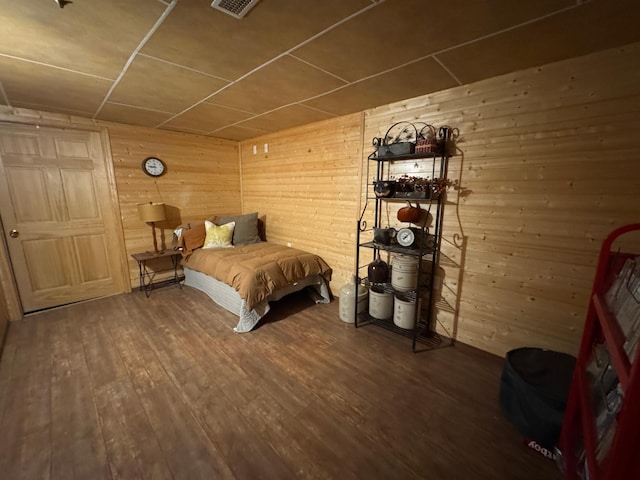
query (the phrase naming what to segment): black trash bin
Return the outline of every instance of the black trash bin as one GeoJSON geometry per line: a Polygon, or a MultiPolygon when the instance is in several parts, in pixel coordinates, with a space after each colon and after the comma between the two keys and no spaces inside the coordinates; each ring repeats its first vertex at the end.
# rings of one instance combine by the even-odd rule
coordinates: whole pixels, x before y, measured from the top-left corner
{"type": "Polygon", "coordinates": [[[500,403],[507,417],[516,427],[521,434],[550,450],[558,444],[568,395],[576,359],[570,355],[545,349],[526,347],[508,351],[501,378],[500,393],[500,403]]]}

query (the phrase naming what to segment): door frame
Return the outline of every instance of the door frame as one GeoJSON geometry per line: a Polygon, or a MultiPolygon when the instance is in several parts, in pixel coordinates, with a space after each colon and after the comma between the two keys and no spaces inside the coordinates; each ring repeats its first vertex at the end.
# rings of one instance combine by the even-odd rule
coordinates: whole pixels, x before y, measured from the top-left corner
{"type": "Polygon", "coordinates": [[[13,271],[9,256],[4,225],[0,217],[0,228],[2,228],[2,235],[0,235],[0,243],[2,248],[0,248],[0,282],[4,297],[9,321],[20,320],[23,316],[23,312],[13,271]]]}
{"type": "MultiPolygon", "coordinates": [[[[53,121],[49,122],[33,121],[29,118],[8,116],[0,114],[0,127],[7,126],[20,126],[27,127],[31,126],[35,129],[42,127],[64,130],[90,131],[99,133],[104,165],[106,170],[110,204],[117,219],[117,245],[119,252],[119,266],[121,270],[123,281],[123,293],[131,292],[131,283],[126,281],[130,276],[126,253],[124,232],[111,151],[108,128],[88,125],[77,124],[70,121],[53,121]]],[[[0,284],[4,294],[10,322],[24,318],[24,310],[20,298],[7,246],[6,231],[2,227],[2,248],[0,248],[0,274],[3,280],[0,284]]],[[[3,226],[0,218],[0,226],[3,226]]]]}

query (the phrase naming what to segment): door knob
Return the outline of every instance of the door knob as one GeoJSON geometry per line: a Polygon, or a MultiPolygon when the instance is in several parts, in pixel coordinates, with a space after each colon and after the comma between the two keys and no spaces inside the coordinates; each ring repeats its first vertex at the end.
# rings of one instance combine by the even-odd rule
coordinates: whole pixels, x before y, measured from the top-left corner
{"type": "Polygon", "coordinates": [[[10,237],[15,238],[16,238],[20,235],[19,234],[18,230],[14,229],[12,229],[9,233],[10,237]]]}

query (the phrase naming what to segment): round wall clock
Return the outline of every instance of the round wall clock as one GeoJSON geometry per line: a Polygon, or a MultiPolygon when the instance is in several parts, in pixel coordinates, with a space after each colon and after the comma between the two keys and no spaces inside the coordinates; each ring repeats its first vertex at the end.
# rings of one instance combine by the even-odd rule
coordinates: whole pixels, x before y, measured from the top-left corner
{"type": "Polygon", "coordinates": [[[162,160],[156,157],[149,157],[142,161],[142,170],[148,175],[152,177],[158,177],[164,174],[167,170],[166,165],[162,160]]]}

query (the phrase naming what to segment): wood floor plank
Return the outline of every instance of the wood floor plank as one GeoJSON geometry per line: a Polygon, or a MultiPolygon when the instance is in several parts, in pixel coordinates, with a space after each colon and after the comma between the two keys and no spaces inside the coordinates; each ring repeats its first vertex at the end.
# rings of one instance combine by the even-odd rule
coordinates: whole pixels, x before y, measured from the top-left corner
{"type": "Polygon", "coordinates": [[[166,371],[179,371],[188,369],[193,364],[193,357],[189,350],[183,348],[174,331],[184,329],[167,311],[162,302],[156,303],[155,299],[147,299],[141,294],[132,294],[131,299],[138,312],[136,320],[140,330],[166,371]]]}
{"type": "MultiPolygon", "coordinates": [[[[161,337],[148,340],[161,348],[158,351],[158,356],[161,360],[168,375],[174,384],[181,384],[179,376],[197,366],[204,369],[232,404],[241,404],[253,398],[262,392],[261,388],[251,381],[250,377],[234,359],[229,358],[223,349],[218,347],[230,337],[224,337],[213,341],[202,334],[195,325],[191,329],[173,328],[165,326],[161,337]],[[177,360],[173,363],[172,358],[176,350],[186,353],[177,360]]],[[[150,335],[151,330],[147,330],[146,335],[150,335]]],[[[235,338],[233,341],[242,341],[235,338]]]]}
{"type": "Polygon", "coordinates": [[[53,382],[76,375],[84,376],[85,377],[89,375],[89,368],[86,361],[85,352],[80,331],[80,326],[77,321],[72,319],[62,316],[46,320],[52,323],[55,328],[52,328],[50,337],[51,349],[52,379],[53,382]]]}
{"type": "Polygon", "coordinates": [[[233,479],[234,475],[222,456],[210,441],[177,391],[169,385],[159,385],[140,394],[146,413],[156,434],[160,447],[164,453],[166,461],[174,478],[188,480],[203,479],[233,479]]]}
{"type": "Polygon", "coordinates": [[[390,450],[381,448],[380,439],[370,437],[358,426],[354,425],[349,418],[344,418],[325,402],[319,402],[304,410],[297,418],[306,429],[315,436],[315,441],[322,443],[339,454],[339,463],[342,469],[351,472],[354,478],[388,478],[417,479],[424,478],[423,473],[412,472],[409,467],[397,463],[390,450]]]}
{"type": "Polygon", "coordinates": [[[233,333],[237,318],[191,287],[172,287],[154,290],[149,298],[139,292],[91,301],[40,313],[10,325],[0,367],[0,477],[15,479],[104,478],[341,479],[428,478],[490,480],[558,480],[562,477],[553,462],[526,448],[521,436],[502,414],[497,400],[503,359],[461,344],[418,354],[411,353],[410,340],[374,326],[358,328],[339,320],[338,302],[317,306],[302,292],[275,303],[266,319],[252,333],[233,333]]]}
{"type": "Polygon", "coordinates": [[[131,479],[171,479],[172,476],[152,427],[130,379],[126,377],[122,377],[96,389],[95,397],[110,468],[113,478],[131,479]]]}
{"type": "Polygon", "coordinates": [[[11,384],[14,376],[14,366],[17,347],[15,344],[11,343],[3,349],[0,365],[0,423],[1,425],[4,417],[5,407],[12,392],[11,384]]]}
{"type": "MultiPolygon", "coordinates": [[[[292,373],[292,368],[283,368],[266,357],[257,357],[254,352],[242,351],[231,349],[227,345],[222,347],[227,353],[248,376],[257,380],[263,392],[272,397],[290,413],[294,416],[311,404],[315,399],[315,394],[308,386],[298,380],[292,373]]],[[[291,363],[286,367],[292,367],[291,363]]]]}
{"type": "Polygon", "coordinates": [[[326,357],[332,355],[330,351],[321,356],[316,354],[310,356],[300,345],[290,344],[285,347],[279,348],[257,348],[264,358],[269,358],[273,364],[277,365],[289,375],[298,383],[313,392],[325,402],[332,404],[335,411],[339,412],[356,424],[368,413],[370,406],[366,399],[350,389],[351,380],[355,373],[349,369],[348,365],[344,365],[339,368],[332,368],[333,363],[326,357]],[[300,356],[305,357],[302,362],[300,356]]]}
{"type": "Polygon", "coordinates": [[[81,374],[76,374],[68,376],[56,378],[52,381],[51,392],[51,406],[52,416],[51,439],[52,456],[51,463],[51,478],[56,479],[80,479],[91,478],[95,479],[110,478],[103,436],[95,405],[93,392],[89,375],[81,374]]]}
{"type": "Polygon", "coordinates": [[[345,471],[340,462],[340,457],[334,449],[314,440],[313,436],[301,423],[270,397],[264,396],[258,396],[240,409],[242,413],[255,430],[259,432],[294,473],[294,478],[305,479],[325,479],[340,478],[345,479],[358,478],[353,472],[345,471]]]}
{"type": "MultiPolygon", "coordinates": [[[[116,347],[109,327],[104,317],[109,315],[109,309],[105,312],[87,308],[87,304],[84,304],[84,318],[80,330],[82,342],[91,377],[92,385],[97,388],[127,375],[127,371],[116,347]]],[[[110,300],[104,302],[109,305],[110,300]]]]}
{"type": "Polygon", "coordinates": [[[83,345],[81,330],[87,327],[87,313],[91,310],[84,304],[78,304],[76,308],[78,317],[74,319],[69,318],[63,308],[52,312],[47,320],[50,328],[49,342],[51,347],[51,386],[50,399],[52,416],[50,441],[51,455],[51,479],[110,478],[102,433],[95,406],[90,370],[87,360],[86,351],[83,345]]]}
{"type": "Polygon", "coordinates": [[[291,468],[263,437],[257,434],[243,416],[239,414],[235,408],[226,408],[221,402],[212,402],[202,414],[202,420],[210,436],[216,439],[216,443],[237,479],[270,479],[277,480],[295,477],[291,468]]]}
{"type": "Polygon", "coordinates": [[[191,371],[185,372],[177,379],[180,383],[180,389],[195,416],[213,444],[224,457],[237,478],[264,479],[274,479],[291,478],[292,474],[283,461],[263,438],[254,430],[240,413],[234,404],[230,402],[215,382],[200,366],[196,365],[191,371]]]}
{"type": "Polygon", "coordinates": [[[0,430],[11,442],[2,442],[3,451],[0,455],[0,468],[4,479],[47,479],[52,478],[50,473],[51,457],[51,447],[49,427],[33,431],[27,435],[13,429],[2,426],[0,430]]]}
{"type": "Polygon", "coordinates": [[[11,394],[7,396],[0,429],[0,471],[9,478],[50,478],[50,471],[52,446],[50,441],[51,423],[51,367],[50,324],[43,324],[30,319],[16,322],[16,332],[10,332],[7,341],[15,339],[16,343],[5,346],[5,352],[10,352],[15,345],[15,354],[13,358],[12,373],[8,387],[11,394]]]}
{"type": "Polygon", "coordinates": [[[143,331],[140,326],[135,320],[136,315],[127,311],[129,297],[124,296],[111,297],[108,306],[108,315],[105,315],[105,327],[109,328],[120,356],[134,384],[150,387],[169,381],[165,370],[157,356],[155,350],[145,337],[143,331]]]}

